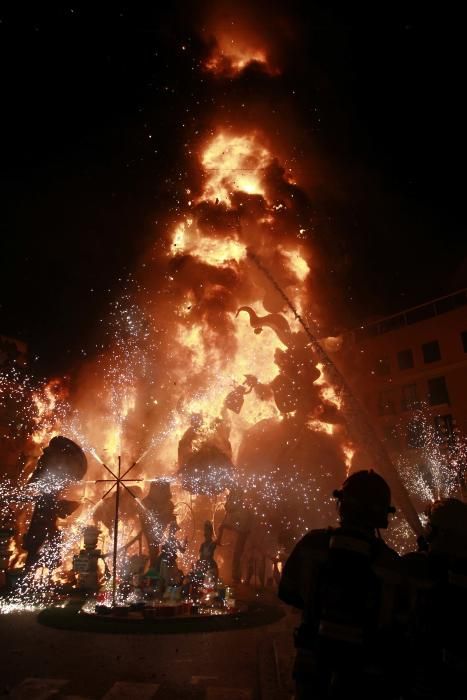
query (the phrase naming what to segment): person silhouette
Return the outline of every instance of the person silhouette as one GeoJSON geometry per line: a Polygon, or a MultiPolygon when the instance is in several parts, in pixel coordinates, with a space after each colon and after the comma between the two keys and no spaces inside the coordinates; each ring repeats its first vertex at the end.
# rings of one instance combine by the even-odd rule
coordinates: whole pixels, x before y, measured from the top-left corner
{"type": "Polygon", "coordinates": [[[302,610],[302,621],[295,634],[296,656],[294,668],[296,699],[358,698],[367,700],[397,698],[399,693],[396,656],[399,649],[398,606],[403,606],[403,577],[400,556],[385,544],[379,535],[379,529],[388,527],[388,516],[392,511],[390,489],[382,477],[371,470],[355,472],[346,479],[341,489],[334,492],[340,520],[339,527],[311,531],[298,542],[284,565],[278,593],[280,600],[302,610]]]}

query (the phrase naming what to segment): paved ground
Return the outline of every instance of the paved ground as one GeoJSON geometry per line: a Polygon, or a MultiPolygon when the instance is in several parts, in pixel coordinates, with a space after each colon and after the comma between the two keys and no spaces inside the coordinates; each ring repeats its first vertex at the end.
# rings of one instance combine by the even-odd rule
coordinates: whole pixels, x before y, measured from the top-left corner
{"type": "Polygon", "coordinates": [[[130,700],[176,700],[183,698],[195,700],[285,700],[291,697],[288,665],[293,653],[290,641],[294,617],[289,614],[279,622],[266,626],[241,630],[183,635],[128,635],[63,631],[39,625],[33,612],[0,616],[0,636],[2,640],[0,684],[0,696],[22,700],[74,699],[111,700],[126,698],[130,700]]]}

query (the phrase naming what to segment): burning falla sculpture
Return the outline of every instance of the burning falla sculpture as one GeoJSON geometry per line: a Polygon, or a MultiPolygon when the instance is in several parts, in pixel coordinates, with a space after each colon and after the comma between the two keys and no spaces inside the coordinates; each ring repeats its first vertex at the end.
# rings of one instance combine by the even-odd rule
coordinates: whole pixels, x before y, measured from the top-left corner
{"type": "MultiPolygon", "coordinates": [[[[119,510],[125,515],[125,519],[134,521],[138,529],[138,534],[130,543],[144,535],[148,547],[149,561],[151,567],[155,566],[160,553],[160,546],[164,537],[164,533],[169,525],[176,522],[175,509],[169,482],[163,479],[151,481],[149,493],[143,498],[142,489],[138,486],[132,485],[130,491],[123,489],[119,497],[119,510]]],[[[94,511],[93,518],[95,525],[104,525],[107,530],[111,531],[114,525],[116,506],[116,492],[101,501],[94,511]]]]}
{"type": "MultiPolygon", "coordinates": [[[[288,414],[292,412],[297,412],[301,415],[308,416],[316,411],[323,403],[317,388],[312,385],[321,375],[315,365],[310,344],[306,342],[306,337],[301,333],[293,333],[285,317],[278,313],[270,314],[260,318],[251,307],[245,306],[238,309],[236,316],[241,312],[247,312],[250,318],[250,324],[256,334],[260,334],[265,326],[271,328],[286,347],[285,351],[278,348],[275,353],[275,364],[281,369],[279,373],[269,386],[272,391],[276,405],[281,414],[288,414]]],[[[250,383],[256,378],[249,378],[250,383]]],[[[259,387],[256,382],[255,388],[259,387]]]]}
{"type": "MultiPolygon", "coordinates": [[[[285,349],[277,348],[273,359],[279,370],[277,376],[268,384],[261,383],[253,374],[246,375],[244,384],[236,387],[225,398],[221,416],[210,426],[204,426],[202,416],[193,415],[191,425],[179,442],[179,474],[185,487],[192,492],[214,495],[234,488],[233,479],[228,478],[233,469],[231,445],[229,439],[230,422],[229,413],[241,414],[246,395],[254,391],[260,400],[273,400],[282,418],[261,419],[245,433],[239,448],[236,466],[247,473],[266,474],[272,479],[274,468],[289,473],[309,474],[311,461],[318,485],[331,492],[335,481],[345,477],[346,467],[343,453],[337,441],[331,437],[332,426],[343,422],[336,405],[323,399],[316,381],[321,376],[311,346],[304,333],[294,333],[285,317],[277,312],[260,317],[250,306],[239,307],[236,315],[247,313],[254,332],[259,335],[266,326],[275,332],[285,349]],[[309,425],[310,421],[319,423],[321,430],[315,430],[309,425]]],[[[282,514],[277,506],[268,520],[278,519],[276,530],[280,531],[282,514]]],[[[245,533],[238,531],[236,550],[244,547],[245,533]]],[[[234,558],[238,569],[241,552],[236,551],[234,558]]],[[[229,529],[234,529],[234,520],[223,525],[229,529]]],[[[322,508],[322,518],[327,519],[322,508]]]]}
{"type": "Polygon", "coordinates": [[[186,430],[179,443],[178,450],[178,461],[179,469],[178,473],[182,486],[191,492],[202,495],[214,495],[220,493],[230,486],[233,466],[232,459],[232,450],[229,438],[229,431],[228,424],[219,418],[207,426],[200,414],[192,414],[190,427],[186,430]]]}
{"type": "Polygon", "coordinates": [[[46,541],[51,541],[58,535],[57,518],[63,518],[72,514],[80,506],[79,502],[62,499],[61,494],[65,488],[77,483],[84,477],[87,469],[87,460],[81,448],[71,440],[62,436],[58,436],[53,438],[44,450],[28,483],[37,487],[38,495],[28,530],[24,537],[22,546],[27,552],[26,567],[34,566],[38,562],[40,551],[46,541]]]}
{"type": "MultiPolygon", "coordinates": [[[[294,423],[302,425],[307,419],[314,418],[329,424],[341,423],[342,420],[334,404],[324,401],[319,391],[319,387],[313,383],[322,375],[317,368],[311,345],[303,333],[293,333],[285,317],[278,313],[269,314],[260,318],[251,307],[245,306],[238,309],[236,316],[243,312],[248,313],[251,326],[256,334],[260,334],[264,327],[269,327],[275,332],[286,349],[276,348],[274,360],[279,369],[278,375],[268,384],[261,384],[255,375],[246,374],[244,385],[236,387],[227,396],[224,402],[224,419],[220,418],[208,427],[204,425],[202,417],[197,413],[192,416],[190,428],[186,431],[179,443],[179,474],[189,489],[191,480],[197,472],[197,480],[209,468],[217,468],[227,473],[232,466],[232,452],[229,440],[228,422],[225,418],[226,409],[238,414],[242,411],[244,397],[253,391],[263,400],[273,397],[278,410],[282,416],[293,419],[294,423]]],[[[219,485],[220,490],[229,484],[224,483],[219,485]]]]}
{"type": "MultiPolygon", "coordinates": [[[[261,385],[254,376],[246,378],[260,398],[266,397],[270,391],[282,419],[270,418],[259,421],[246,432],[240,445],[237,461],[242,470],[267,475],[273,482],[275,470],[281,480],[283,474],[294,474],[308,481],[311,475],[315,480],[317,493],[331,493],[334,483],[345,476],[346,470],[345,458],[340,443],[332,435],[335,426],[344,422],[335,404],[323,398],[317,381],[321,376],[310,342],[304,333],[292,331],[286,318],[279,313],[272,313],[262,317],[258,316],[250,306],[238,308],[237,317],[241,312],[249,314],[250,324],[256,334],[260,334],[265,326],[272,329],[285,347],[276,349],[274,359],[280,373],[267,385],[261,385]]],[[[290,504],[281,501],[269,514],[269,522],[276,534],[282,532],[285,522],[287,528],[293,527],[290,517],[290,504]]],[[[331,507],[326,511],[327,498],[321,498],[319,512],[307,514],[315,520],[316,526],[324,525],[332,515],[331,507]]]]}
{"type": "Polygon", "coordinates": [[[160,548],[164,532],[166,528],[176,521],[169,481],[160,480],[151,483],[149,493],[142,501],[144,508],[141,515],[142,528],[147,541],[149,553],[150,566],[154,567],[160,552],[160,548]]]}

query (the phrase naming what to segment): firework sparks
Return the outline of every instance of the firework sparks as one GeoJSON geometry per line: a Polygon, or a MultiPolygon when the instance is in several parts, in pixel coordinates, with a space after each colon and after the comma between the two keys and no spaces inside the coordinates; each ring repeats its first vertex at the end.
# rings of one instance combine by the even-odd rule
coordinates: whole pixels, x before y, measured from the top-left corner
{"type": "Polygon", "coordinates": [[[453,436],[450,440],[436,428],[429,407],[425,405],[415,411],[408,425],[399,425],[397,431],[404,439],[408,439],[413,449],[414,457],[410,458],[409,454],[399,455],[398,462],[399,469],[409,491],[423,504],[427,504],[441,498],[451,497],[458,497],[464,478],[464,472],[467,462],[467,442],[459,436],[453,436]]]}

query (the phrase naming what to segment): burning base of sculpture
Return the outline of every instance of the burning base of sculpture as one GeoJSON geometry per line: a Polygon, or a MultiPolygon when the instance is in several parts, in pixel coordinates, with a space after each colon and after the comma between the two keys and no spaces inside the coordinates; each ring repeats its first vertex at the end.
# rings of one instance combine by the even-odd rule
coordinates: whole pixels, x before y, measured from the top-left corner
{"type": "MultiPolygon", "coordinates": [[[[201,614],[226,614],[235,608],[230,590],[220,579],[214,552],[219,542],[214,539],[214,529],[210,520],[204,523],[204,537],[197,560],[190,566],[180,565],[177,558],[187,550],[187,539],[180,541],[176,532],[180,530],[169,481],[165,479],[151,481],[146,498],[139,486],[132,486],[132,491],[123,482],[134,481],[128,473],[134,465],[122,472],[119,458],[117,474],[107,467],[113,479],[97,479],[95,483],[112,482],[103,499],[84,508],[71,527],[65,517],[83,507],[82,503],[65,500],[67,487],[76,485],[84,475],[86,461],[79,447],[67,438],[57,437],[46,448],[24,490],[24,500],[18,504],[30,509],[31,515],[24,537],[17,537],[26,552],[23,566],[13,570],[18,575],[9,577],[8,568],[14,545],[12,529],[2,528],[0,535],[0,584],[9,595],[2,611],[47,605],[62,600],[64,596],[87,596],[90,604],[103,614],[113,609],[121,616],[125,610],[146,610],[148,615],[201,614]],[[119,538],[117,526],[129,519],[137,521],[139,532],[125,541],[119,538]],[[102,529],[108,533],[106,543],[102,529]]],[[[15,492],[12,487],[9,495],[12,500],[15,492]]]]}
{"type": "MultiPolygon", "coordinates": [[[[138,614],[146,618],[194,615],[212,615],[231,614],[239,609],[235,602],[232,588],[224,584],[219,577],[218,566],[213,554],[219,542],[214,539],[214,530],[211,521],[206,521],[204,525],[204,540],[200,546],[199,557],[188,572],[184,573],[178,566],[177,555],[186,551],[187,541],[181,542],[176,537],[178,526],[174,521],[169,525],[167,535],[162,543],[160,555],[154,567],[147,568],[148,557],[137,555],[128,558],[119,582],[119,604],[115,606],[115,597],[109,598],[109,592],[105,590],[97,594],[95,601],[89,601],[84,610],[88,613],[93,612],[103,615],[119,615],[138,614]]],[[[100,554],[98,549],[94,555],[85,550],[75,560],[76,564],[84,563],[84,576],[88,576],[91,569],[91,583],[94,584],[96,567],[95,562],[100,554]]],[[[92,537],[91,546],[95,547],[97,540],[92,538],[94,530],[88,527],[86,533],[92,537]]]]}

